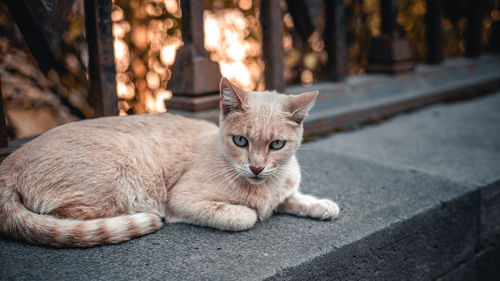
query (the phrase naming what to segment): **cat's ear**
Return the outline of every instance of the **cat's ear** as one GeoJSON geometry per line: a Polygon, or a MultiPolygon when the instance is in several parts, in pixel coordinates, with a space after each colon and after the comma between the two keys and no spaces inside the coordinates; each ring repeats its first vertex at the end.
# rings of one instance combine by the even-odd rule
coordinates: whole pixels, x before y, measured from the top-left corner
{"type": "Polygon", "coordinates": [[[313,91],[311,92],[307,92],[297,95],[289,96],[289,103],[287,108],[290,113],[290,119],[296,123],[301,124],[311,108],[313,107],[316,99],[319,93],[318,91],[313,91]]]}
{"type": "Polygon", "coordinates": [[[234,85],[229,82],[229,80],[224,77],[220,81],[220,104],[223,115],[225,116],[231,112],[236,111],[245,111],[246,107],[244,103],[245,99],[245,92],[241,89],[234,85]]]}

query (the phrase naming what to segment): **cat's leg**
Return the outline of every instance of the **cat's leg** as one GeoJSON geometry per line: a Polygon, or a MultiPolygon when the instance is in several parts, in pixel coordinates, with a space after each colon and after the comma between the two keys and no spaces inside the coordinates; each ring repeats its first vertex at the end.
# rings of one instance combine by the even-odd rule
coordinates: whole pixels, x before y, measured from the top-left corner
{"type": "Polygon", "coordinates": [[[313,196],[309,195],[305,195],[297,191],[289,197],[279,206],[277,210],[278,212],[291,214],[299,216],[308,216],[313,218],[322,219],[320,220],[335,218],[339,213],[339,209],[338,205],[330,200],[326,199],[319,199],[313,196]]]}
{"type": "Polygon", "coordinates": [[[251,228],[257,220],[257,215],[256,211],[245,206],[230,204],[231,203],[204,200],[198,201],[183,202],[175,200],[171,200],[168,208],[167,221],[172,222],[184,222],[198,225],[211,227],[223,230],[240,231],[251,228]]]}

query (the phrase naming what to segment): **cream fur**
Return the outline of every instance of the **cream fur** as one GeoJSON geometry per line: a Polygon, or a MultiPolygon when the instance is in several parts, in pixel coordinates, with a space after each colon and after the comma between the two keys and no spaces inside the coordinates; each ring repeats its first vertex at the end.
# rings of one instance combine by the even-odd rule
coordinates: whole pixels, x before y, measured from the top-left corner
{"type": "Polygon", "coordinates": [[[99,244],[116,243],[153,232],[162,227],[162,218],[169,222],[184,222],[226,230],[239,231],[251,228],[258,219],[265,220],[275,211],[327,220],[338,215],[339,209],[332,201],[301,194],[298,190],[301,178],[299,165],[294,154],[301,142],[303,129],[302,121],[318,93],[307,93],[292,97],[271,92],[246,92],[236,87],[223,78],[221,82],[221,107],[220,128],[210,123],[168,114],[161,114],[102,118],[77,122],[58,127],[28,143],[8,157],[0,166],[0,231],[12,237],[44,245],[85,247],[99,244]],[[248,147],[238,147],[232,140],[233,135],[242,135],[250,141],[248,147]],[[285,146],[278,150],[269,149],[269,143],[274,140],[286,140],[285,146]],[[251,171],[251,166],[263,168],[257,176],[251,171]]]}

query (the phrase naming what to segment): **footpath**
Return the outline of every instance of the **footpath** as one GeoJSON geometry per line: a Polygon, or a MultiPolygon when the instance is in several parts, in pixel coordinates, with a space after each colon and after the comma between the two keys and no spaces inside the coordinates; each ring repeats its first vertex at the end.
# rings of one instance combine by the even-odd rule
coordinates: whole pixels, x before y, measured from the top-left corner
{"type": "Polygon", "coordinates": [[[340,217],[331,221],[321,221],[278,214],[245,232],[232,233],[183,224],[168,224],[156,233],[121,244],[84,249],[56,249],[31,245],[0,237],[0,280],[499,280],[500,269],[500,92],[494,94],[456,103],[439,104],[398,116],[378,124],[365,126],[355,131],[342,132],[304,144],[298,155],[304,173],[302,190],[307,193],[332,199],[338,203],[341,209],[340,217]]]}

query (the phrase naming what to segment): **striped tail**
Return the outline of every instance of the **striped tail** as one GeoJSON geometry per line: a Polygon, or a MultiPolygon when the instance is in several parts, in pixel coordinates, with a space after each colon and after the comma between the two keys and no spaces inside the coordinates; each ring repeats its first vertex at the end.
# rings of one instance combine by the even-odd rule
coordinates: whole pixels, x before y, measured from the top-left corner
{"type": "Polygon", "coordinates": [[[59,219],[53,216],[36,214],[27,209],[22,203],[18,195],[13,189],[1,184],[0,180],[0,232],[17,239],[23,239],[35,244],[48,245],[58,247],[88,247],[97,245],[118,243],[129,240],[135,237],[142,236],[156,231],[161,228],[163,224],[160,216],[149,213],[139,213],[108,218],[85,220],[59,219]]]}

